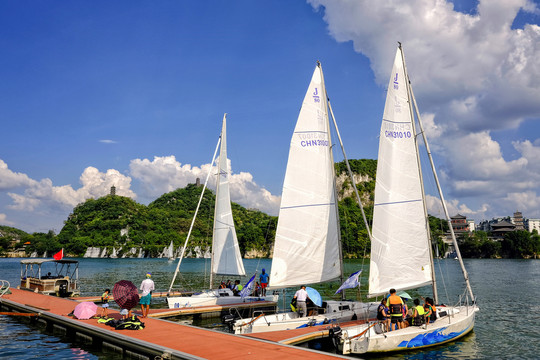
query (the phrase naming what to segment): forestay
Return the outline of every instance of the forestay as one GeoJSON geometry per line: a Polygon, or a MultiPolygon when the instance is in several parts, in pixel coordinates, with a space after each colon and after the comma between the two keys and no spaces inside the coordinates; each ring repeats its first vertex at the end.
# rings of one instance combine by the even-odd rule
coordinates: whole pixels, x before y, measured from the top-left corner
{"type": "Polygon", "coordinates": [[[338,278],[342,274],[339,237],[334,185],[334,165],[331,150],[330,130],[326,103],[327,99],[320,63],[315,69],[301,108],[291,142],[280,207],[269,286],[273,288],[288,287],[323,282],[338,278]]]}
{"type": "Polygon", "coordinates": [[[401,52],[397,51],[389,84],[380,135],[372,232],[372,238],[369,283],[369,296],[377,296],[388,292],[391,287],[400,290],[418,287],[432,282],[432,276],[427,227],[416,147],[413,117],[410,110],[408,93],[401,52]]]}
{"type": "Polygon", "coordinates": [[[237,275],[244,276],[245,272],[235,230],[230,200],[229,183],[229,168],[227,158],[226,125],[226,113],[223,119],[221,138],[220,151],[218,162],[218,168],[216,190],[216,198],[214,218],[213,240],[212,253],[212,273],[224,275],[237,275]]]}

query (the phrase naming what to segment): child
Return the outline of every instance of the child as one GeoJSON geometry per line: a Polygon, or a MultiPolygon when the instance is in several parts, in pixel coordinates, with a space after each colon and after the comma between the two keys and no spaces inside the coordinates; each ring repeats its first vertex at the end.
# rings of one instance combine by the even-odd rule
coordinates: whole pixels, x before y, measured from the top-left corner
{"type": "Polygon", "coordinates": [[[123,309],[120,311],[120,315],[122,315],[122,319],[127,319],[128,317],[129,312],[128,309],[123,309]]]}
{"type": "Polygon", "coordinates": [[[102,305],[102,310],[101,317],[107,318],[108,316],[108,311],[109,303],[108,305],[110,293],[110,289],[105,289],[105,290],[101,297],[102,305]]]}

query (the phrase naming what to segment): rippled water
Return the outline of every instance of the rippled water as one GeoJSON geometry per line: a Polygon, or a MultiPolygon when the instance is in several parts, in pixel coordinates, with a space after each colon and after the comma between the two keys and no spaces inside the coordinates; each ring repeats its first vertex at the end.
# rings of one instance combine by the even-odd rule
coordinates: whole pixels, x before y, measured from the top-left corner
{"type": "MultiPolygon", "coordinates": [[[[381,359],[525,359],[538,358],[540,331],[537,323],[540,306],[540,260],[477,260],[465,261],[480,310],[477,314],[474,332],[458,341],[432,349],[375,357],[381,359]]],[[[0,316],[0,358],[25,359],[48,357],[59,359],[119,359],[118,355],[102,352],[54,335],[35,325],[31,325],[28,320],[0,316]]],[[[139,285],[146,271],[151,271],[158,290],[167,290],[177,264],[163,259],[80,259],[80,275],[82,296],[100,295],[104,288],[112,288],[115,282],[125,279],[139,285]]],[[[445,283],[438,274],[440,303],[453,304],[462,292],[464,286],[458,262],[453,260],[441,260],[436,265],[437,272],[445,275],[445,283]]],[[[182,264],[182,275],[180,280],[186,288],[200,289],[207,285],[209,261],[204,259],[185,259],[182,264]]],[[[0,259],[0,278],[10,281],[13,287],[18,284],[20,273],[19,259],[0,259]]],[[[245,260],[246,273],[250,274],[263,268],[269,272],[271,261],[264,260],[245,260]]],[[[332,296],[338,283],[315,286],[326,298],[332,296]]],[[[351,273],[361,268],[361,261],[351,260],[345,262],[345,273],[351,273]]],[[[431,295],[429,287],[408,292],[414,297],[431,295]]],[[[363,284],[367,282],[367,261],[362,279],[363,284]]],[[[156,307],[164,305],[163,300],[152,303],[156,307]]],[[[295,288],[285,294],[289,301],[295,288]]]]}

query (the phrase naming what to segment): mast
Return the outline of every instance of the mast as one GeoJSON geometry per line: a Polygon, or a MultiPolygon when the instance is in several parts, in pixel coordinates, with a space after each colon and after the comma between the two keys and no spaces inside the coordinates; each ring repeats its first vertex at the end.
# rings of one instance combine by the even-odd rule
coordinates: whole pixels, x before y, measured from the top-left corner
{"type": "MultiPolygon", "coordinates": [[[[224,141],[223,134],[226,128],[226,113],[224,113],[222,124],[222,131],[219,138],[221,142],[220,147],[220,154],[218,160],[217,176],[216,185],[216,193],[215,197],[217,202],[219,195],[220,183],[219,178],[222,170],[221,167],[221,158],[223,153],[224,153],[223,149],[225,145],[224,141]]],[[[209,285],[209,289],[212,289],[214,274],[213,265],[215,260],[214,243],[214,236],[212,237],[211,256],[210,279],[209,285]]],[[[213,226],[214,230],[214,234],[217,224],[217,213],[218,207],[214,205],[214,222],[213,226]]]]}
{"type": "Polygon", "coordinates": [[[407,92],[410,116],[412,125],[412,131],[414,135],[418,167],[424,212],[425,220],[425,224],[428,236],[427,239],[431,268],[432,286],[434,299],[435,303],[438,303],[438,296],[433,256],[431,234],[429,224],[429,220],[425,198],[425,192],[420,158],[419,153],[418,142],[414,118],[414,112],[412,102],[412,89],[405,61],[403,49],[401,43],[398,42],[403,64],[403,68],[405,76],[405,80],[407,88],[407,92]]]}
{"type": "Polygon", "coordinates": [[[355,194],[362,213],[363,220],[367,229],[368,237],[371,242],[371,233],[367,219],[364,211],[363,204],[359,195],[349,162],[345,152],[344,146],[342,141],[335,117],[331,105],[329,98],[328,103],[329,108],[333,121],[340,144],[344,158],[347,168],[349,176],[350,177],[355,194]]]}
{"type": "MultiPolygon", "coordinates": [[[[331,105],[329,97],[328,98],[328,106],[333,122],[340,145],[342,151],[349,175],[361,212],[367,231],[370,242],[372,241],[371,233],[368,222],[366,217],[361,199],[359,195],[358,191],[347,156],[344,147],[337,124],[331,105]]],[[[345,298],[345,289],[341,293],[343,301],[345,298]]],[[[340,237],[340,248],[342,252],[342,248],[341,235],[340,237]]],[[[343,283],[343,269],[341,282],[343,283]]],[[[336,192],[336,203],[337,201],[337,189],[336,192]]],[[[342,259],[342,254],[340,251],[340,256],[342,259]]],[[[339,208],[336,206],[337,212],[339,208]]],[[[339,212],[338,214],[338,221],[339,219],[339,212]]],[[[338,232],[341,233],[341,231],[338,232]]]]}
{"type": "MultiPolygon", "coordinates": [[[[331,139],[330,133],[329,112],[328,113],[329,105],[329,98],[326,89],[322,68],[320,61],[316,61],[320,72],[322,88],[324,92],[324,99],[327,101],[324,101],[324,117],[326,120],[326,124],[329,144],[328,149],[330,153],[330,157],[332,166],[333,180],[333,184],[335,207],[336,217],[338,230],[337,228],[339,258],[340,264],[340,281],[342,284],[344,280],[343,269],[343,259],[341,234],[339,212],[338,203],[338,199],[336,185],[336,179],[335,166],[333,158],[331,139]]],[[[341,294],[343,301],[344,299],[344,290],[341,294]]]]}
{"type": "Polygon", "coordinates": [[[468,273],[464,265],[452,225],[442,190],[435,168],[432,156],[424,129],[422,124],[415,97],[411,87],[411,94],[415,109],[417,115],[420,128],[426,148],[427,153],[429,158],[433,174],[437,187],[447,222],[449,226],[453,244],[456,250],[456,252],[469,294],[470,294],[472,301],[475,301],[475,299],[469,279],[468,273]]]}
{"type": "Polygon", "coordinates": [[[176,269],[168,291],[169,294],[174,284],[176,277],[179,271],[180,266],[186,250],[187,246],[194,224],[204,194],[211,172],[212,166],[214,163],[215,159],[221,140],[221,135],[218,140],[214,154],[211,163],[211,167],[207,175],[197,206],[186,238],[182,251],[181,256],[179,257],[176,269]]]}

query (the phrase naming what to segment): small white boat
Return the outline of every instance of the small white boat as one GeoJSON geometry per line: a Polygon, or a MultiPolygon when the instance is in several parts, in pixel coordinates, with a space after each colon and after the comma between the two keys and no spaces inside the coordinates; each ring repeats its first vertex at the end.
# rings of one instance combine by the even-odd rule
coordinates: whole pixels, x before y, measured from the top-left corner
{"type": "Polygon", "coordinates": [[[385,296],[392,287],[398,291],[432,285],[435,304],[439,303],[438,298],[427,212],[420,162],[414,113],[424,142],[450,231],[466,284],[465,296],[461,296],[454,306],[436,306],[438,318],[432,323],[390,331],[383,328],[378,321],[344,329],[335,343],[342,354],[357,354],[398,351],[421,348],[443,344],[463,336],[474,328],[475,314],[478,309],[461,256],[437,176],[417,106],[407,73],[401,43],[396,54],[387,94],[380,135],[373,218],[369,283],[369,297],[385,296]]]}

